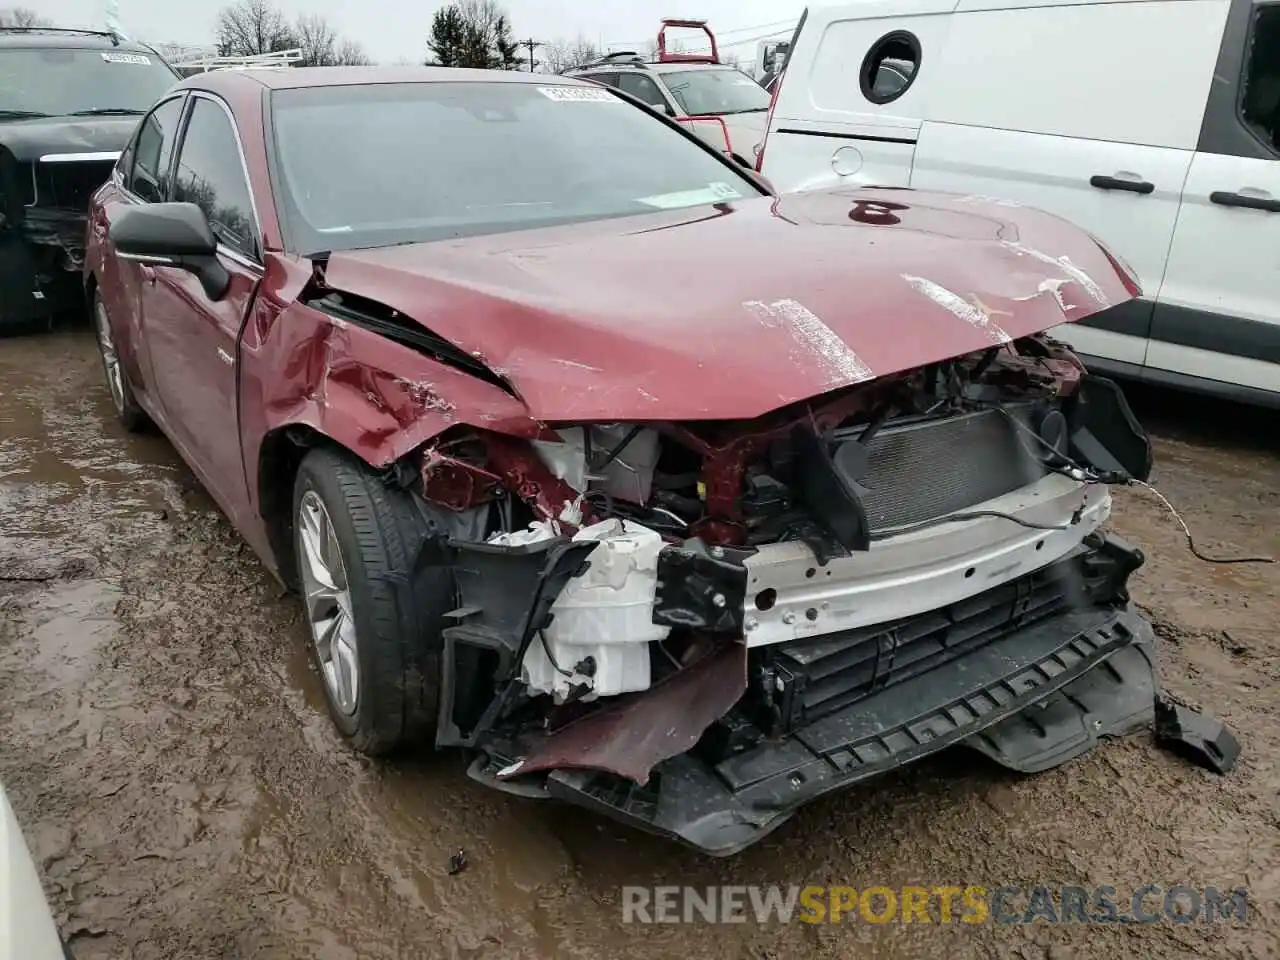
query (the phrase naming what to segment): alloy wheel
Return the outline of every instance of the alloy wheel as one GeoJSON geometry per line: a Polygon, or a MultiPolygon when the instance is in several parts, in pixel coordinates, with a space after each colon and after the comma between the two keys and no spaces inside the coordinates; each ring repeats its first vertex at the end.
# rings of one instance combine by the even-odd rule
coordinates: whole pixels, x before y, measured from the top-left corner
{"type": "Polygon", "coordinates": [[[125,404],[123,373],[106,310],[102,300],[98,299],[94,306],[95,324],[105,371],[112,400],[118,414],[124,415],[125,404]]]}
{"type": "Polygon", "coordinates": [[[300,500],[297,521],[299,549],[298,565],[308,620],[321,671],[335,707],[345,716],[356,713],[360,690],[358,647],[355,622],[352,613],[351,595],[340,544],[325,504],[316,491],[308,490],[300,500]]]}

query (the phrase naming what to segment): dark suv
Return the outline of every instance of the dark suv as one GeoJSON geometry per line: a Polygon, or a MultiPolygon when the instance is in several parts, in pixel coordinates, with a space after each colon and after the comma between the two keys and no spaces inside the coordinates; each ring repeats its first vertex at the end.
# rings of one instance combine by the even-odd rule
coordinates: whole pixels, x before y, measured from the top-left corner
{"type": "Polygon", "coordinates": [[[107,33],[49,28],[0,28],[0,326],[54,318],[59,312],[80,307],[88,198],[107,178],[140,117],[180,77],[151,47],[107,33]]]}

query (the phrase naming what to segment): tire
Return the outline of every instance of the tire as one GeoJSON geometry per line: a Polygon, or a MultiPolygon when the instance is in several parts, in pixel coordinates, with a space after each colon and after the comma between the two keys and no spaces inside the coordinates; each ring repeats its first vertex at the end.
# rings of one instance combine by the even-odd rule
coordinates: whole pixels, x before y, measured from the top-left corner
{"type": "Polygon", "coordinates": [[[145,431],[150,423],[149,418],[138,403],[129,381],[127,373],[120,361],[114,333],[109,316],[99,290],[95,289],[92,302],[92,320],[97,338],[104,374],[117,419],[127,432],[136,433],[145,431]]]}
{"type": "Polygon", "coordinates": [[[440,692],[443,616],[455,605],[453,580],[436,567],[414,577],[413,565],[421,544],[432,532],[432,525],[407,492],[390,488],[361,463],[332,449],[317,448],[305,455],[294,483],[292,523],[298,582],[311,638],[311,656],[321,677],[331,718],[342,735],[357,751],[375,757],[408,747],[434,743],[440,692]],[[340,641],[326,661],[315,613],[325,601],[308,599],[308,530],[308,517],[314,520],[316,499],[324,508],[336,541],[348,594],[348,616],[354,627],[354,654],[340,641]],[[357,665],[353,696],[345,697],[334,673],[351,660],[357,665]]]}

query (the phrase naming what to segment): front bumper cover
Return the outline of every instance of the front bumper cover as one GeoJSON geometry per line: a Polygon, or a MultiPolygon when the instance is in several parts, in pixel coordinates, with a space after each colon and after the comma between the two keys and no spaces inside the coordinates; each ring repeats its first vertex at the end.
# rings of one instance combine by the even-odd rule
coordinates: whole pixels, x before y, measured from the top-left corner
{"type": "MultiPolygon", "coordinates": [[[[579,805],[715,856],[729,856],[760,840],[810,801],[959,744],[975,748],[1005,766],[1024,772],[1043,771],[1087,752],[1103,737],[1124,735],[1150,723],[1156,689],[1152,629],[1143,618],[1124,607],[1072,610],[1008,633],[953,664],[907,680],[780,738],[712,765],[690,751],[660,763],[645,786],[592,770],[558,769],[546,775],[545,795],[579,805]]],[[[492,754],[472,767],[472,777],[498,787],[495,776],[508,759],[492,754]]]]}

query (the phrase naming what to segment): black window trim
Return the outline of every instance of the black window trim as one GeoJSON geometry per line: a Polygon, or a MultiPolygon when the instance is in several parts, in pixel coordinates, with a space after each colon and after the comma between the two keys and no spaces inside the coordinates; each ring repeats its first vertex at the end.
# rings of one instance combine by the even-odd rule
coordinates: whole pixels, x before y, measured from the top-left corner
{"type": "Polygon", "coordinates": [[[209,91],[193,88],[190,92],[190,101],[186,107],[180,129],[179,140],[174,152],[174,171],[171,189],[176,189],[177,179],[176,172],[178,159],[185,144],[187,130],[197,99],[205,99],[219,106],[228,120],[236,144],[241,170],[249,199],[254,252],[250,254],[235,249],[218,240],[218,251],[246,266],[261,268],[264,245],[260,219],[248,169],[246,155],[234,114],[227,103],[219,96],[209,91]]]}
{"type": "Polygon", "coordinates": [[[121,190],[131,201],[141,204],[153,202],[143,198],[132,190],[132,168],[136,162],[136,149],[143,133],[146,122],[159,109],[175,99],[181,101],[177,126],[174,133],[175,147],[171,154],[167,171],[169,175],[168,182],[171,190],[174,164],[177,153],[177,143],[184,129],[186,114],[189,108],[189,91],[181,89],[166,95],[154,104],[142,118],[113,170],[112,179],[121,190]],[[123,164],[127,159],[130,169],[124,171],[123,164]]]}
{"type": "Polygon", "coordinates": [[[1280,7],[1280,0],[1233,0],[1227,18],[1196,148],[1196,152],[1249,159],[1275,160],[1280,158],[1280,150],[1265,141],[1245,120],[1243,115],[1249,59],[1255,37],[1257,19],[1263,10],[1280,7]]]}
{"type": "Polygon", "coordinates": [[[881,36],[870,45],[862,61],[859,71],[859,87],[864,99],[877,106],[883,106],[896,101],[905,95],[911,88],[922,70],[923,51],[919,38],[911,31],[903,29],[895,29],[881,36]],[[876,95],[874,91],[875,77],[871,75],[871,69],[874,64],[873,56],[890,42],[904,41],[910,48],[914,56],[914,70],[904,86],[892,95],[887,97],[876,95]]]}

